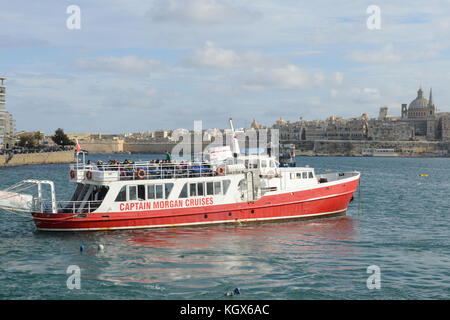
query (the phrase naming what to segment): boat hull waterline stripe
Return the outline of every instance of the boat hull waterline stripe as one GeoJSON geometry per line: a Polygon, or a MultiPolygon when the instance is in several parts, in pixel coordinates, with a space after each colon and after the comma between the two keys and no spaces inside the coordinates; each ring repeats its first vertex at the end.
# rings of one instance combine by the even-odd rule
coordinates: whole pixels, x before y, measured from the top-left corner
{"type": "Polygon", "coordinates": [[[206,225],[209,224],[223,224],[238,223],[255,222],[276,220],[287,219],[285,220],[294,219],[307,219],[311,217],[316,217],[320,216],[333,215],[346,212],[346,209],[330,212],[311,214],[305,214],[299,215],[278,217],[258,218],[235,220],[209,221],[204,222],[184,223],[176,224],[154,225],[138,226],[116,227],[92,228],[79,228],[69,229],[37,228],[37,230],[44,231],[94,231],[115,230],[134,229],[157,228],[177,227],[184,226],[206,225]]]}

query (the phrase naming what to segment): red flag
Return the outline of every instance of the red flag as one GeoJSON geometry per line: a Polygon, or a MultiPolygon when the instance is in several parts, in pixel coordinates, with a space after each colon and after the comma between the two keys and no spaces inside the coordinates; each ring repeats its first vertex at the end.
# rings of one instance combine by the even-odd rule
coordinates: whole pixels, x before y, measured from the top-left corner
{"type": "Polygon", "coordinates": [[[79,153],[81,149],[81,147],[78,141],[78,139],[76,139],[76,152],[79,153]]]}

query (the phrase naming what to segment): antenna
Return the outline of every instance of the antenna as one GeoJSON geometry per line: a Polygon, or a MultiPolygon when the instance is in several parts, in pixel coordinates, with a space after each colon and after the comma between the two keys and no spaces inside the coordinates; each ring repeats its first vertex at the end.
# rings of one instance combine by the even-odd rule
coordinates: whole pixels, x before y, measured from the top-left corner
{"type": "Polygon", "coordinates": [[[237,157],[240,152],[239,144],[238,142],[237,135],[235,135],[235,132],[232,121],[232,119],[230,116],[229,121],[233,137],[232,139],[233,143],[232,142],[233,150],[233,154],[234,158],[238,158],[237,157]]]}
{"type": "Polygon", "coordinates": [[[232,121],[232,117],[230,117],[229,120],[231,130],[234,134],[234,129],[232,121]]]}

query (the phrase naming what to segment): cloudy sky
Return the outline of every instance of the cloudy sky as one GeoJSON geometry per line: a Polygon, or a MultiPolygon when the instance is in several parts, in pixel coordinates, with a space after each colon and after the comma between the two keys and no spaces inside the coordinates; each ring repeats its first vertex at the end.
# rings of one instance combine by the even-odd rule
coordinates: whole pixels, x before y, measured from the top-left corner
{"type": "Polygon", "coordinates": [[[450,50],[450,1],[383,1],[215,0],[154,0],[150,1],[84,0],[11,1],[0,0],[0,76],[7,76],[7,109],[15,117],[17,130],[41,130],[50,134],[60,126],[67,132],[134,132],[167,128],[193,128],[193,120],[203,120],[203,128],[227,127],[227,118],[232,116],[237,127],[248,127],[254,117],[262,124],[269,125],[281,117],[288,120],[309,119],[324,119],[330,115],[356,117],[365,112],[374,118],[381,106],[389,106],[389,114],[400,115],[400,103],[408,103],[415,98],[418,88],[422,86],[427,97],[432,86],[435,104],[442,111],[450,111],[450,50]],[[77,5],[81,11],[81,29],[67,28],[68,5],[77,5]],[[381,9],[381,29],[371,30],[366,26],[371,14],[366,12],[371,4],[381,9]]]}

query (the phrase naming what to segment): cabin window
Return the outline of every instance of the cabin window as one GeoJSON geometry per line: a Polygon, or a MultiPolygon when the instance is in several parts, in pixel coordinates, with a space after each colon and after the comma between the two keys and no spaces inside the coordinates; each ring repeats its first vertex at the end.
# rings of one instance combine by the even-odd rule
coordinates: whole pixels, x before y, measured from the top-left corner
{"type": "Polygon", "coordinates": [[[190,197],[195,197],[197,195],[196,192],[197,191],[196,188],[196,183],[191,183],[189,186],[189,190],[190,194],[189,192],[190,197]]]}
{"type": "Polygon", "coordinates": [[[224,196],[226,194],[231,182],[230,180],[223,180],[223,192],[224,196]]]}
{"type": "Polygon", "coordinates": [[[207,181],[206,186],[207,195],[214,195],[213,182],[208,182],[207,181]]]}
{"type": "Polygon", "coordinates": [[[174,184],[172,183],[166,183],[165,186],[165,199],[169,199],[168,198],[170,194],[174,184]]]}
{"type": "Polygon", "coordinates": [[[297,173],[297,179],[301,179],[302,177],[301,173],[297,173]]]}
{"type": "Polygon", "coordinates": [[[309,177],[309,178],[313,178],[313,173],[311,172],[308,173],[309,177]]]}
{"type": "Polygon", "coordinates": [[[204,196],[204,183],[198,183],[197,186],[197,191],[198,191],[197,195],[200,196],[204,196]]]}
{"type": "Polygon", "coordinates": [[[163,186],[161,185],[156,185],[155,188],[156,199],[162,199],[163,197],[163,186]]]}
{"type": "Polygon", "coordinates": [[[141,201],[145,200],[146,196],[145,198],[145,185],[138,185],[138,200],[141,201]]]}
{"type": "Polygon", "coordinates": [[[137,186],[135,185],[131,186],[128,186],[129,190],[129,200],[137,200],[137,186]]]}
{"type": "Polygon", "coordinates": [[[258,161],[255,159],[251,159],[253,160],[247,160],[245,161],[246,165],[247,168],[250,169],[254,169],[258,168],[258,161]]]}
{"type": "Polygon", "coordinates": [[[302,178],[305,179],[307,179],[307,172],[303,172],[302,174],[302,178]]]}
{"type": "Polygon", "coordinates": [[[120,190],[115,200],[117,202],[121,202],[126,201],[126,186],[123,186],[120,190]]]}
{"type": "Polygon", "coordinates": [[[221,194],[221,182],[219,181],[215,182],[214,183],[214,194],[217,195],[221,194]]]}
{"type": "Polygon", "coordinates": [[[291,181],[293,179],[295,179],[296,175],[295,177],[295,173],[290,173],[290,177],[291,181]]]}
{"type": "Polygon", "coordinates": [[[185,183],[180,193],[179,198],[187,198],[187,183],[185,183]]]}
{"type": "Polygon", "coordinates": [[[266,160],[262,160],[261,163],[261,168],[266,168],[267,167],[267,163],[266,160]]]}
{"type": "Polygon", "coordinates": [[[151,184],[147,186],[148,191],[147,196],[148,194],[147,199],[155,199],[155,185],[151,184]]]}

